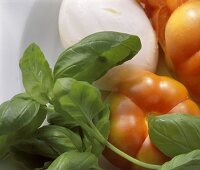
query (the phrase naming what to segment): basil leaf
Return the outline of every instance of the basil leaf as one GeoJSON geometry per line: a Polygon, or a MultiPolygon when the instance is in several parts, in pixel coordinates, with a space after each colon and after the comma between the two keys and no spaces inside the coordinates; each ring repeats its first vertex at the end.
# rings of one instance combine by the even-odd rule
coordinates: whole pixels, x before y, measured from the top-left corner
{"type": "MultiPolygon", "coordinates": [[[[109,108],[106,106],[102,112],[96,116],[94,120],[94,124],[102,135],[103,135],[105,139],[108,139],[109,131],[109,124],[110,126],[109,117],[109,108]]],[[[92,153],[98,157],[99,157],[104,149],[104,145],[103,145],[96,140],[92,135],[90,136],[86,133],[84,133],[84,137],[83,140],[86,150],[87,151],[92,153]]]]}
{"type": "Polygon", "coordinates": [[[52,125],[48,125],[50,126],[46,126],[42,127],[36,131],[32,138],[22,140],[15,144],[15,147],[19,150],[27,153],[39,155],[52,158],[55,158],[65,152],[74,150],[77,151],[82,151],[82,141],[79,135],[76,134],[70,130],[63,127],[52,125]]]}
{"type": "Polygon", "coordinates": [[[48,63],[45,58],[44,55],[40,49],[37,45],[33,43],[26,49],[20,61],[20,66],[22,73],[23,83],[27,93],[34,99],[39,102],[39,103],[44,104],[48,103],[49,99],[50,97],[51,99],[51,94],[53,86],[53,82],[52,73],[48,63]]]}
{"type": "Polygon", "coordinates": [[[0,160],[0,169],[3,170],[26,170],[26,169],[22,167],[23,166],[17,164],[10,161],[8,161],[0,160]]]}
{"type": "Polygon", "coordinates": [[[55,151],[53,147],[52,147],[47,143],[45,141],[39,140],[36,138],[30,138],[26,139],[23,139],[15,143],[12,147],[20,151],[21,152],[25,152],[23,153],[34,155],[38,155],[45,156],[51,158],[55,158],[59,156],[59,153],[55,151]]]}
{"type": "Polygon", "coordinates": [[[101,95],[99,91],[93,86],[88,83],[75,80],[76,79],[68,78],[61,78],[56,81],[55,84],[53,91],[54,97],[54,106],[56,111],[63,114],[67,115],[73,119],[80,124],[86,123],[87,124],[104,109],[104,104],[101,99],[101,95]]]}
{"type": "MultiPolygon", "coordinates": [[[[78,125],[74,119],[68,114],[58,113],[54,111],[48,114],[48,121],[49,123],[70,128],[73,128],[74,126],[78,126],[78,125]]],[[[109,109],[107,106],[94,118],[94,123],[100,132],[106,139],[108,138],[109,130],[109,112],[110,114],[109,109]]],[[[93,136],[90,136],[86,133],[88,132],[83,132],[83,139],[85,150],[85,151],[90,152],[98,156],[100,155],[104,148],[104,146],[96,140],[93,136]]]]}
{"type": "Polygon", "coordinates": [[[19,170],[32,170],[36,168],[41,168],[43,167],[45,162],[49,161],[53,161],[50,159],[42,156],[29,154],[18,150],[17,149],[12,147],[11,149],[9,162],[19,166],[22,168],[19,170]]]}
{"type": "Polygon", "coordinates": [[[106,105],[102,111],[94,118],[94,121],[93,121],[99,131],[104,137],[106,139],[108,139],[109,134],[110,122],[109,118],[110,114],[109,106],[106,105]]]}
{"type": "Polygon", "coordinates": [[[21,137],[26,135],[30,135],[30,133],[34,132],[42,123],[44,120],[46,116],[46,111],[42,106],[41,108],[40,104],[35,101],[31,99],[25,94],[21,94],[12,98],[11,100],[4,103],[0,106],[0,135],[5,135],[22,134],[21,137]]]}
{"type": "MultiPolygon", "coordinates": [[[[47,170],[82,170],[98,169],[95,167],[98,167],[98,161],[97,157],[95,157],[92,153],[86,152],[67,152],[65,153],[64,153],[60,156],[49,166],[47,170]]],[[[102,168],[98,168],[99,170],[102,168]]]]}
{"type": "Polygon", "coordinates": [[[36,132],[35,137],[36,137],[41,140],[45,141],[50,145],[60,154],[65,150],[65,152],[71,150],[83,151],[82,150],[82,141],[79,135],[68,129],[60,126],[50,125],[49,126],[45,126],[41,128],[36,132]]]}
{"type": "Polygon", "coordinates": [[[61,114],[60,121],[63,117],[63,122],[67,122],[67,118],[70,117],[69,121],[74,120],[76,125],[82,127],[83,133],[83,140],[85,148],[85,151],[91,152],[98,156],[100,155],[104,147],[104,145],[102,141],[102,137],[99,138],[98,134],[94,130],[94,128],[99,131],[104,138],[108,138],[109,126],[109,108],[102,102],[101,95],[98,89],[88,83],[83,82],[79,81],[69,78],[61,78],[56,81],[55,86],[53,91],[54,93],[54,103],[55,111],[61,114]],[[66,118],[64,118],[65,116],[66,114],[66,118]]]}
{"type": "Polygon", "coordinates": [[[50,162],[45,162],[43,167],[41,168],[37,168],[33,170],[45,170],[50,166],[52,162],[48,161],[50,162]]]}
{"type": "Polygon", "coordinates": [[[48,111],[47,118],[48,123],[55,125],[57,125],[69,128],[71,129],[72,128],[78,126],[78,125],[74,119],[68,114],[65,114],[54,111],[48,111]]]}
{"type": "Polygon", "coordinates": [[[161,168],[158,170],[199,170],[200,168],[200,150],[195,150],[191,152],[186,154],[182,154],[175,157],[170,161],[165,163],[166,164],[163,164],[161,168]]]}
{"type": "Polygon", "coordinates": [[[67,49],[61,54],[58,60],[55,65],[54,70],[54,75],[55,79],[66,77],[71,77],[80,80],[86,81],[91,83],[100,78],[104,74],[111,68],[124,62],[131,59],[135,55],[136,55],[141,48],[141,44],[140,39],[136,36],[123,33],[106,31],[108,32],[101,32],[93,34],[85,38],[78,43],[67,49]]]}
{"type": "Polygon", "coordinates": [[[5,134],[4,136],[0,136],[0,161],[3,157],[4,159],[4,155],[5,157],[6,155],[9,151],[9,146],[7,142],[7,137],[5,134]]]}
{"type": "Polygon", "coordinates": [[[172,157],[176,156],[180,154],[187,153],[191,151],[196,149],[200,149],[200,118],[198,117],[187,114],[167,114],[165,115],[158,116],[152,117],[150,117],[148,121],[149,127],[149,133],[152,143],[156,145],[159,149],[161,151],[166,155],[172,158],[172,157]]]}

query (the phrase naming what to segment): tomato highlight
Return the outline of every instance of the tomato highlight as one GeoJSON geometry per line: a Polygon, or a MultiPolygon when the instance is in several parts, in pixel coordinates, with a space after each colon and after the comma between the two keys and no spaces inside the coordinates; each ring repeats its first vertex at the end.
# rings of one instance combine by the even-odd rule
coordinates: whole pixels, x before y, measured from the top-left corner
{"type": "MultiPolygon", "coordinates": [[[[168,77],[155,75],[155,74],[147,71],[139,70],[137,74],[130,77],[118,84],[118,90],[112,93],[109,97],[111,114],[110,119],[111,125],[109,138],[109,142],[124,152],[133,157],[141,161],[148,163],[160,165],[169,160],[170,158],[166,156],[157,149],[151,141],[148,135],[148,129],[147,120],[150,115],[160,115],[170,113],[175,113],[192,114],[200,117],[200,111],[197,105],[191,100],[188,92],[184,85],[173,79],[168,77]]],[[[136,170],[141,170],[141,167],[136,166],[131,164],[131,163],[117,155],[107,148],[104,152],[104,155],[115,165],[125,170],[133,169],[136,170]]]]}

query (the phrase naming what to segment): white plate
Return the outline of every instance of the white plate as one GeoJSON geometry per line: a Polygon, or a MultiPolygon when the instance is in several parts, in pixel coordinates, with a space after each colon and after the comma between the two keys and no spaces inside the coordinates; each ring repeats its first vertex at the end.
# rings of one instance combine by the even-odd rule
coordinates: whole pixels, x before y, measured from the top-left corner
{"type": "MultiPolygon", "coordinates": [[[[22,84],[21,78],[21,74],[18,63],[21,56],[22,56],[23,52],[28,45],[33,42],[37,43],[41,48],[45,55],[52,68],[58,56],[62,51],[63,49],[61,45],[58,30],[58,18],[59,10],[62,0],[0,0],[0,103],[1,103],[9,99],[16,94],[20,93],[24,90],[22,84]]],[[[108,170],[113,170],[117,169],[112,166],[105,160],[101,159],[101,164],[103,164],[104,168],[108,170]]]]}

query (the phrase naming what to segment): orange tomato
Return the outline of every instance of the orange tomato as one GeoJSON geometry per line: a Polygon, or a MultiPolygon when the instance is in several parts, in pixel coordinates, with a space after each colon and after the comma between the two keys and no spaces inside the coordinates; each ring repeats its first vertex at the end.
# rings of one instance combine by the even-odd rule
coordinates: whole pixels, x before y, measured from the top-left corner
{"type": "Polygon", "coordinates": [[[146,12],[148,16],[151,21],[157,35],[158,39],[159,42],[163,49],[164,51],[165,49],[165,28],[168,20],[170,16],[173,11],[184,3],[190,0],[137,0],[142,4],[143,4],[144,9],[146,12]]]}
{"type": "Polygon", "coordinates": [[[167,23],[165,32],[166,46],[166,56],[168,61],[172,64],[172,68],[177,75],[180,80],[188,89],[193,97],[198,101],[200,101],[200,88],[198,87],[200,83],[200,30],[199,32],[200,24],[200,1],[194,0],[196,1],[191,1],[186,3],[174,11],[167,23]]]}
{"type": "Polygon", "coordinates": [[[200,88],[197,87],[200,83],[200,30],[199,32],[200,24],[200,0],[158,0],[160,1],[152,0],[140,0],[140,2],[144,4],[143,6],[147,14],[151,21],[157,35],[159,42],[165,53],[166,57],[166,61],[168,65],[177,76],[177,77],[188,89],[190,93],[196,101],[200,102],[200,88]]]}
{"type": "MultiPolygon", "coordinates": [[[[109,96],[111,114],[110,117],[111,126],[110,129],[109,141],[115,146],[125,152],[131,156],[136,158],[144,162],[155,164],[162,164],[170,159],[162,153],[152,144],[150,139],[148,135],[148,129],[147,122],[148,116],[153,114],[157,115],[176,112],[181,113],[187,113],[200,116],[200,111],[198,107],[190,98],[187,90],[182,84],[175,80],[171,78],[162,76],[158,76],[150,72],[140,70],[137,74],[133,76],[123,80],[123,82],[118,84],[118,90],[112,93],[110,97],[109,96]]],[[[125,170],[133,169],[136,170],[145,170],[143,168],[133,165],[124,159],[114,153],[108,149],[105,149],[104,154],[113,164],[125,170]]]]}

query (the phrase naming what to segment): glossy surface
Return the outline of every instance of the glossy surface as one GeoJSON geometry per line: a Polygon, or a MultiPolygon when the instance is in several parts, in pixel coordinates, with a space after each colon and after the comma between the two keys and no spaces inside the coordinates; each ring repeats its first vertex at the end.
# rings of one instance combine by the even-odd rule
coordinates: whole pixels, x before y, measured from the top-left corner
{"type": "Polygon", "coordinates": [[[188,89],[191,95],[196,101],[200,102],[200,91],[199,87],[200,81],[200,47],[200,30],[199,32],[200,24],[200,1],[198,0],[143,0],[139,1],[145,4],[144,8],[148,16],[151,20],[154,28],[156,32],[159,42],[165,53],[166,57],[166,61],[170,69],[176,74],[178,78],[188,89]]]}
{"type": "MultiPolygon", "coordinates": [[[[161,76],[156,75],[147,71],[139,70],[137,74],[130,77],[122,82],[118,84],[118,91],[114,92],[109,98],[111,111],[111,129],[110,133],[109,140],[113,145],[134,157],[145,162],[155,164],[161,164],[170,159],[164,155],[152,144],[148,134],[147,120],[149,115],[156,115],[170,113],[186,113],[195,115],[200,116],[200,111],[198,107],[190,98],[187,89],[180,83],[172,78],[161,76]]],[[[104,155],[115,165],[125,170],[133,168],[133,170],[142,170],[140,167],[134,166],[128,162],[106,149],[104,155]]]]}
{"type": "Polygon", "coordinates": [[[199,32],[200,24],[200,1],[192,1],[183,5],[175,11],[171,16],[166,26],[166,30],[165,34],[166,40],[166,49],[167,59],[172,63],[173,67],[172,67],[178,76],[180,80],[184,83],[191,93],[192,96],[198,101],[200,101],[200,90],[199,86],[200,82],[200,30],[199,32]]]}

